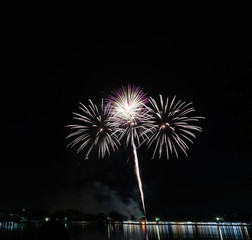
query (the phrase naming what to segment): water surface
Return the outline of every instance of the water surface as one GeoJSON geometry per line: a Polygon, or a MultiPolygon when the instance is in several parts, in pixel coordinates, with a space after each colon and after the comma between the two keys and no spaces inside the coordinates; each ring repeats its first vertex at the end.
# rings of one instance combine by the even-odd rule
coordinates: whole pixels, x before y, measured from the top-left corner
{"type": "MultiPolygon", "coordinates": [[[[147,224],[149,225],[141,224],[103,224],[71,223],[65,225],[72,239],[73,240],[143,240],[188,239],[250,239],[251,227],[243,223],[202,223],[180,222],[173,222],[159,224],[147,224]]],[[[0,239],[13,240],[36,240],[39,232],[40,224],[38,223],[28,223],[0,222],[0,239]]]]}

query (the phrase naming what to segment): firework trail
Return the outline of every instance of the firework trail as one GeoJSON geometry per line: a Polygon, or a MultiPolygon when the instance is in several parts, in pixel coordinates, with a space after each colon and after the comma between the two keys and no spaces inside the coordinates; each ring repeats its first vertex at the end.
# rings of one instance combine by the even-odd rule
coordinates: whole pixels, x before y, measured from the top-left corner
{"type": "Polygon", "coordinates": [[[169,103],[169,98],[166,98],[166,102],[164,103],[162,95],[159,95],[160,99],[159,105],[151,96],[149,99],[150,106],[146,106],[149,111],[148,114],[152,116],[149,120],[149,128],[147,128],[143,134],[147,137],[147,144],[148,148],[155,143],[155,148],[153,154],[153,159],[158,149],[159,154],[159,158],[161,158],[162,150],[165,149],[167,159],[169,159],[169,154],[175,153],[175,154],[178,159],[178,149],[182,150],[187,157],[186,151],[189,149],[187,142],[193,143],[192,138],[196,137],[193,131],[202,131],[201,127],[197,126],[192,123],[205,118],[200,116],[191,116],[195,110],[192,106],[192,102],[188,103],[180,101],[176,101],[176,95],[169,103]]]}
{"type": "Polygon", "coordinates": [[[137,152],[136,147],[136,146],[133,139],[133,134],[132,137],[132,144],[134,156],[135,163],[136,175],[137,176],[138,184],[141,196],[142,204],[142,206],[144,211],[145,217],[146,215],[146,211],[144,199],[144,195],[142,187],[142,183],[140,175],[138,160],[137,152]]]}
{"type": "Polygon", "coordinates": [[[140,175],[136,144],[140,147],[141,142],[140,138],[145,136],[144,131],[147,131],[149,115],[145,105],[147,103],[148,99],[142,89],[139,87],[128,85],[128,87],[123,87],[112,94],[108,99],[111,104],[111,110],[113,113],[112,120],[113,118],[112,124],[116,131],[120,140],[121,140],[123,136],[126,136],[126,144],[132,146],[134,158],[136,175],[141,196],[142,205],[146,217],[146,212],[144,200],[144,196],[142,187],[142,183],[140,175]]]}
{"type": "Polygon", "coordinates": [[[110,121],[111,117],[109,104],[105,105],[102,100],[101,104],[99,109],[89,98],[89,105],[85,106],[84,104],[80,103],[79,109],[81,110],[81,113],[73,113],[74,117],[72,118],[77,121],[77,124],[67,125],[72,131],[66,138],[70,138],[74,137],[74,140],[67,146],[73,147],[76,145],[81,144],[78,148],[77,153],[81,151],[86,147],[87,151],[85,159],[87,159],[92,149],[96,146],[98,147],[98,157],[104,158],[106,154],[110,155],[110,148],[114,151],[117,150],[120,144],[118,139],[114,132],[115,131],[111,125],[110,121]]]}

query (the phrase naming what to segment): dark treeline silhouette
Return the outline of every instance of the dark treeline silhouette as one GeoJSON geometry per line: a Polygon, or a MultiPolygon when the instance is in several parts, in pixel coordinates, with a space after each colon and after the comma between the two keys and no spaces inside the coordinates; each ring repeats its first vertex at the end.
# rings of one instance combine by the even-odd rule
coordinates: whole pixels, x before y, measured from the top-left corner
{"type": "MultiPolygon", "coordinates": [[[[35,208],[37,209],[29,209],[17,207],[13,207],[15,208],[0,209],[0,221],[4,221],[25,222],[37,221],[46,222],[54,220],[62,222],[77,221],[88,221],[94,223],[103,223],[109,221],[119,221],[130,220],[135,221],[139,220],[134,215],[126,216],[118,212],[113,210],[109,214],[101,213],[93,214],[95,213],[84,213],[80,211],[75,209],[61,210],[56,210],[52,212],[47,211],[44,209],[35,208]]],[[[148,221],[156,221],[157,218],[161,221],[216,221],[217,216],[225,221],[233,221],[252,222],[252,213],[240,213],[224,214],[215,214],[204,216],[200,216],[192,214],[186,214],[180,213],[171,215],[155,214],[149,214],[147,217],[148,221]]]]}

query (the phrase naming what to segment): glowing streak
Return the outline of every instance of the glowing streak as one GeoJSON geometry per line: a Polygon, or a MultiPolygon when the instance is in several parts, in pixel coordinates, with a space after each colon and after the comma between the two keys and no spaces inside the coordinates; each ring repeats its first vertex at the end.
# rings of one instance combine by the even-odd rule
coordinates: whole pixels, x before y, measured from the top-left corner
{"type": "Polygon", "coordinates": [[[158,240],[162,239],[160,238],[160,234],[159,225],[156,226],[157,230],[158,240]]]}
{"type": "Polygon", "coordinates": [[[137,152],[136,147],[134,142],[133,133],[132,135],[132,139],[131,137],[133,150],[135,164],[136,176],[137,176],[138,184],[141,196],[142,204],[145,216],[146,216],[146,212],[144,200],[144,195],[142,187],[142,183],[140,175],[138,160],[137,152]]]}
{"type": "Polygon", "coordinates": [[[223,240],[223,236],[222,233],[221,228],[222,227],[218,226],[219,233],[220,235],[220,239],[223,240]]]}

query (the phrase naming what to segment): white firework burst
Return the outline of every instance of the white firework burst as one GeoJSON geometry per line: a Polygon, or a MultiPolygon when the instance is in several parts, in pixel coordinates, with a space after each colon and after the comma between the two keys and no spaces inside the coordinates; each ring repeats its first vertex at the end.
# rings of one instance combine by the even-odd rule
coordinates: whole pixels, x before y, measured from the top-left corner
{"type": "Polygon", "coordinates": [[[195,122],[199,121],[199,119],[204,119],[204,117],[198,116],[192,116],[192,113],[196,111],[192,106],[192,102],[188,103],[184,102],[180,100],[176,102],[176,96],[174,96],[170,102],[168,97],[164,103],[162,95],[159,95],[160,101],[158,104],[151,96],[149,99],[150,106],[147,106],[149,112],[148,113],[151,117],[148,122],[150,127],[144,131],[144,135],[148,138],[147,143],[148,148],[153,145],[155,145],[154,151],[152,157],[154,158],[158,150],[159,159],[161,158],[162,152],[165,148],[167,160],[170,157],[168,156],[174,152],[178,159],[178,149],[182,150],[187,157],[188,142],[193,143],[193,140],[196,136],[194,131],[201,131],[202,128],[193,124],[195,122]]]}
{"type": "Polygon", "coordinates": [[[90,153],[95,146],[99,147],[98,148],[98,157],[103,159],[106,154],[110,155],[111,148],[113,151],[117,150],[120,144],[118,139],[116,135],[114,134],[114,130],[110,121],[111,116],[110,112],[110,108],[109,104],[105,105],[102,98],[102,101],[99,109],[89,98],[89,103],[88,107],[81,103],[80,104],[79,108],[82,112],[78,113],[73,112],[73,119],[78,122],[75,124],[65,126],[68,127],[73,131],[65,138],[74,138],[73,141],[68,144],[68,146],[73,147],[76,145],[80,145],[78,146],[77,153],[81,151],[85,148],[87,151],[85,159],[87,159],[90,153]]]}
{"type": "Polygon", "coordinates": [[[126,136],[126,141],[127,145],[132,144],[132,138],[136,140],[137,146],[141,144],[142,140],[140,140],[140,136],[143,137],[144,135],[140,133],[145,131],[148,125],[148,120],[149,118],[145,104],[148,100],[146,96],[147,94],[143,92],[143,89],[133,85],[132,87],[129,83],[128,87],[123,86],[119,89],[109,96],[108,100],[111,105],[112,120],[111,122],[112,126],[116,129],[116,133],[121,141],[123,136],[126,136]]]}

